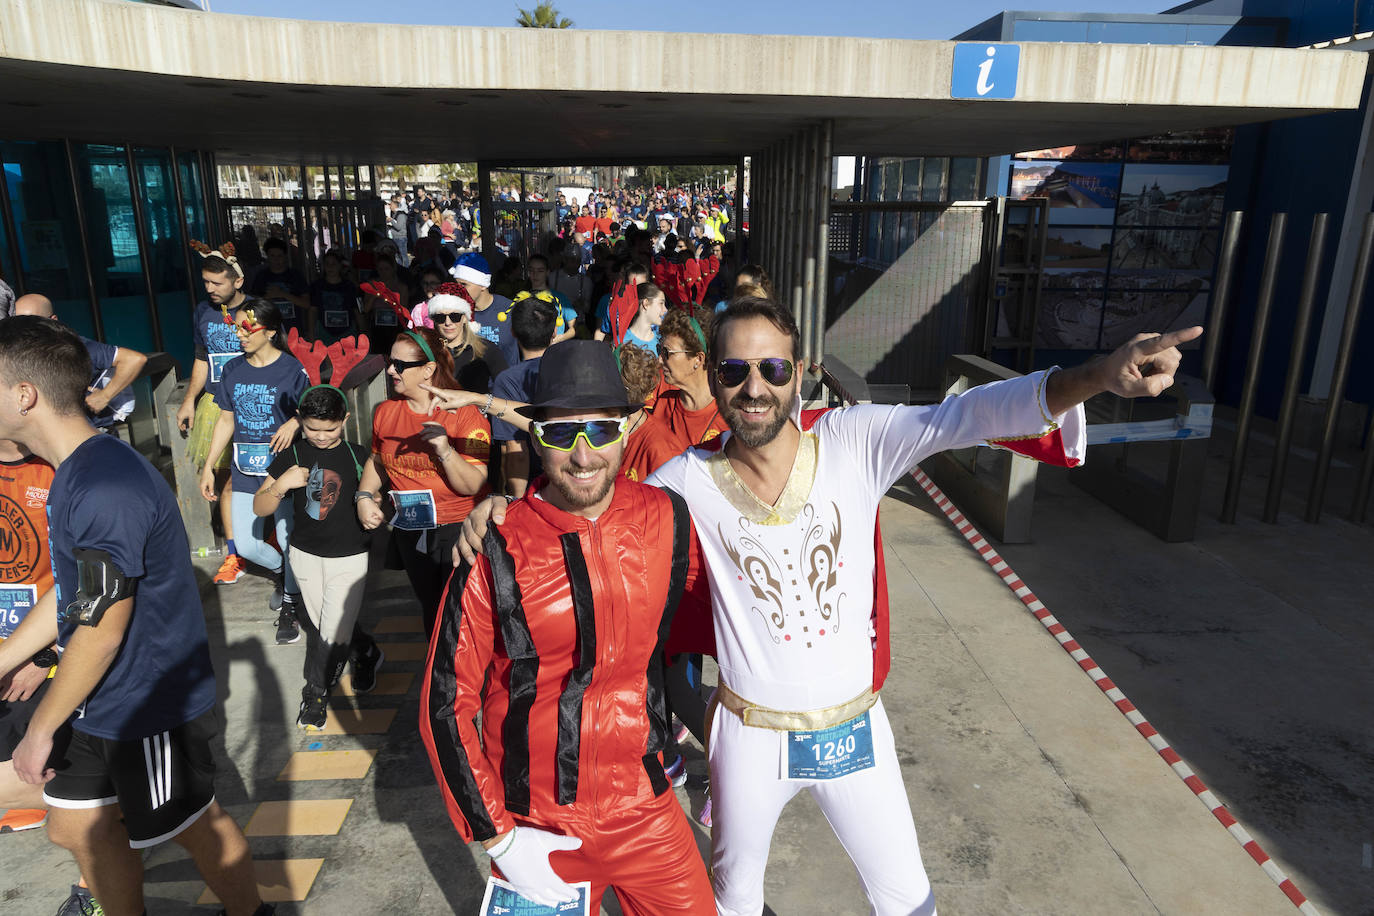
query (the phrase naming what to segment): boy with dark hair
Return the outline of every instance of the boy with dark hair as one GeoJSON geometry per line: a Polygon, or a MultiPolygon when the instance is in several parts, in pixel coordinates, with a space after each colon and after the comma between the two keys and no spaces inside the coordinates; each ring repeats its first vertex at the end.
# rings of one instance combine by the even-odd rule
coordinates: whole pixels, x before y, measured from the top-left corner
{"type": "MultiPolygon", "coordinates": [[[[496,377],[492,385],[492,398],[527,403],[532,395],[537,381],[541,356],[553,340],[559,310],[551,294],[542,292],[536,294],[522,293],[512,308],[512,332],[520,350],[521,361],[496,377]]],[[[523,496],[530,480],[542,474],[542,466],[531,450],[529,435],[493,413],[491,417],[493,442],[502,442],[502,467],[508,494],[518,497],[523,496]]]]}
{"type": "Polygon", "coordinates": [[[56,638],[65,656],[14,755],[15,772],[25,783],[45,785],[50,840],[73,853],[96,898],[111,916],[134,916],[144,911],[141,850],[173,838],[185,848],[230,916],[263,916],[274,911],[259,899],[246,838],[214,798],[211,745],[219,728],[214,713],[216,690],[203,613],[177,500],[158,471],[127,444],[96,432],[86,417],[84,399],[92,365],[77,335],[51,321],[23,315],[0,323],[0,433],[57,468],[48,498],[49,538],[55,585],[0,646],[0,675],[13,671],[56,638]]]}

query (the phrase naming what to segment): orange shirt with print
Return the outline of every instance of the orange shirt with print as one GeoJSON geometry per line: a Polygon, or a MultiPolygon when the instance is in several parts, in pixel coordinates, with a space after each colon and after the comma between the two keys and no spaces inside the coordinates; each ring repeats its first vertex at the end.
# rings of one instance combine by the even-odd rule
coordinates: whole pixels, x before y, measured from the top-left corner
{"type": "MultiPolygon", "coordinates": [[[[42,459],[31,456],[16,462],[0,462],[0,583],[11,585],[35,585],[35,598],[41,598],[54,584],[48,546],[48,525],[46,507],[54,469],[42,459]]],[[[49,673],[50,678],[55,671],[55,666],[49,673]]]]}
{"type": "Polygon", "coordinates": [[[633,481],[642,482],[659,467],[681,452],[674,441],[664,434],[665,430],[661,427],[654,425],[650,416],[646,415],[640,426],[628,439],[621,464],[621,475],[633,481]]]}
{"type": "Polygon", "coordinates": [[[395,490],[432,490],[435,502],[437,523],[441,525],[462,522],[477,502],[486,497],[491,489],[485,481],[479,491],[471,496],[460,494],[451,489],[432,445],[420,435],[426,420],[441,423],[446,430],[452,446],[466,462],[485,471],[490,453],[491,437],[489,421],[472,405],[456,411],[439,411],[433,418],[410,410],[409,401],[397,399],[383,402],[374,410],[372,446],[373,457],[395,490]]]}
{"type": "Polygon", "coordinates": [[[711,441],[727,430],[728,426],[720,414],[714,401],[697,410],[688,410],[684,404],[680,389],[671,389],[660,394],[655,401],[653,421],[664,425],[668,434],[676,444],[678,452],[711,441]]]}

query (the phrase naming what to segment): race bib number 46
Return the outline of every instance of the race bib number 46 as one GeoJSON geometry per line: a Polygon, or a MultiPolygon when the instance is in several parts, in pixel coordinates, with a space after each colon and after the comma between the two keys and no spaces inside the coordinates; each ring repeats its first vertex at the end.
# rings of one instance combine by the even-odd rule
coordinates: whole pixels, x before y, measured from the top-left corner
{"type": "Polygon", "coordinates": [[[875,766],[870,714],[866,711],[853,719],[827,729],[815,731],[792,731],[784,733],[786,748],[782,758],[782,778],[796,780],[825,780],[837,778],[875,766]]]}
{"type": "Polygon", "coordinates": [[[391,491],[391,496],[395,509],[392,525],[403,530],[428,530],[436,527],[437,512],[432,490],[391,491]]]}

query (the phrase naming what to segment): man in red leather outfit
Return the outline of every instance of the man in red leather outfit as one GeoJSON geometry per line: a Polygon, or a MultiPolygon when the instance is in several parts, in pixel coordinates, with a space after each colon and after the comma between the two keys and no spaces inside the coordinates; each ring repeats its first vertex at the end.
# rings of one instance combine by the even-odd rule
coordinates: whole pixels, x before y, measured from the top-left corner
{"type": "Polygon", "coordinates": [[[552,346],[544,355],[533,403],[520,411],[534,420],[531,430],[548,478],[509,508],[503,528],[491,527],[484,555],[454,571],[432,642],[423,694],[421,733],[452,820],[465,841],[482,841],[496,870],[527,898],[548,905],[575,898],[574,882],[590,881],[592,913],[609,885],[627,914],[715,914],[712,890],[692,830],[663,773],[661,755],[668,729],[660,658],[673,615],[684,592],[706,587],[691,559],[698,552],[688,514],[678,494],[619,478],[625,416],[632,411],[611,352],[600,342],[572,340],[552,346]],[[473,720],[481,712],[481,734],[473,720]]]}

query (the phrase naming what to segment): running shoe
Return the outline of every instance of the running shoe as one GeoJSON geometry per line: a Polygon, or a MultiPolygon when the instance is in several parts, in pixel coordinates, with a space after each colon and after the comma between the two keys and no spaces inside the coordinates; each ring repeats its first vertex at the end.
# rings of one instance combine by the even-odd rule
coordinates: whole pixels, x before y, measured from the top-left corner
{"type": "Polygon", "coordinates": [[[226,585],[235,583],[246,574],[246,563],[236,554],[228,554],[223,561],[212,581],[217,585],[226,585]]]}
{"type": "Polygon", "coordinates": [[[373,641],[366,652],[351,655],[349,661],[352,689],[355,694],[364,694],[373,690],[376,683],[376,673],[385,658],[384,651],[373,641]]]}
{"type": "Polygon", "coordinates": [[[664,774],[673,788],[677,788],[686,784],[687,776],[685,762],[682,756],[678,755],[674,762],[664,768],[664,774]]]}
{"type": "Polygon", "coordinates": [[[284,645],[296,643],[301,638],[300,629],[292,608],[289,604],[283,604],[278,613],[276,624],[276,641],[278,645],[284,645]]]}
{"type": "Polygon", "coordinates": [[[285,599],[284,582],[284,574],[278,573],[273,579],[273,586],[269,602],[269,609],[275,612],[282,610],[285,599]]]}
{"type": "Polygon", "coordinates": [[[708,828],[712,827],[712,800],[708,795],[699,813],[697,814],[696,819],[700,824],[708,828]]]}
{"type": "Polygon", "coordinates": [[[25,809],[15,808],[5,811],[0,818],[0,834],[4,833],[15,832],[42,827],[46,821],[47,809],[25,809]]]}
{"type": "Polygon", "coordinates": [[[326,724],[328,693],[321,693],[307,685],[302,692],[302,698],[296,723],[298,727],[306,731],[323,729],[326,724]]]}
{"type": "Polygon", "coordinates": [[[674,739],[676,743],[681,744],[686,741],[687,738],[691,733],[688,727],[675,717],[672,718],[675,725],[674,734],[674,739]]]}
{"type": "Polygon", "coordinates": [[[73,885],[71,894],[58,911],[56,916],[104,916],[104,910],[92,896],[88,888],[73,885]]]}

